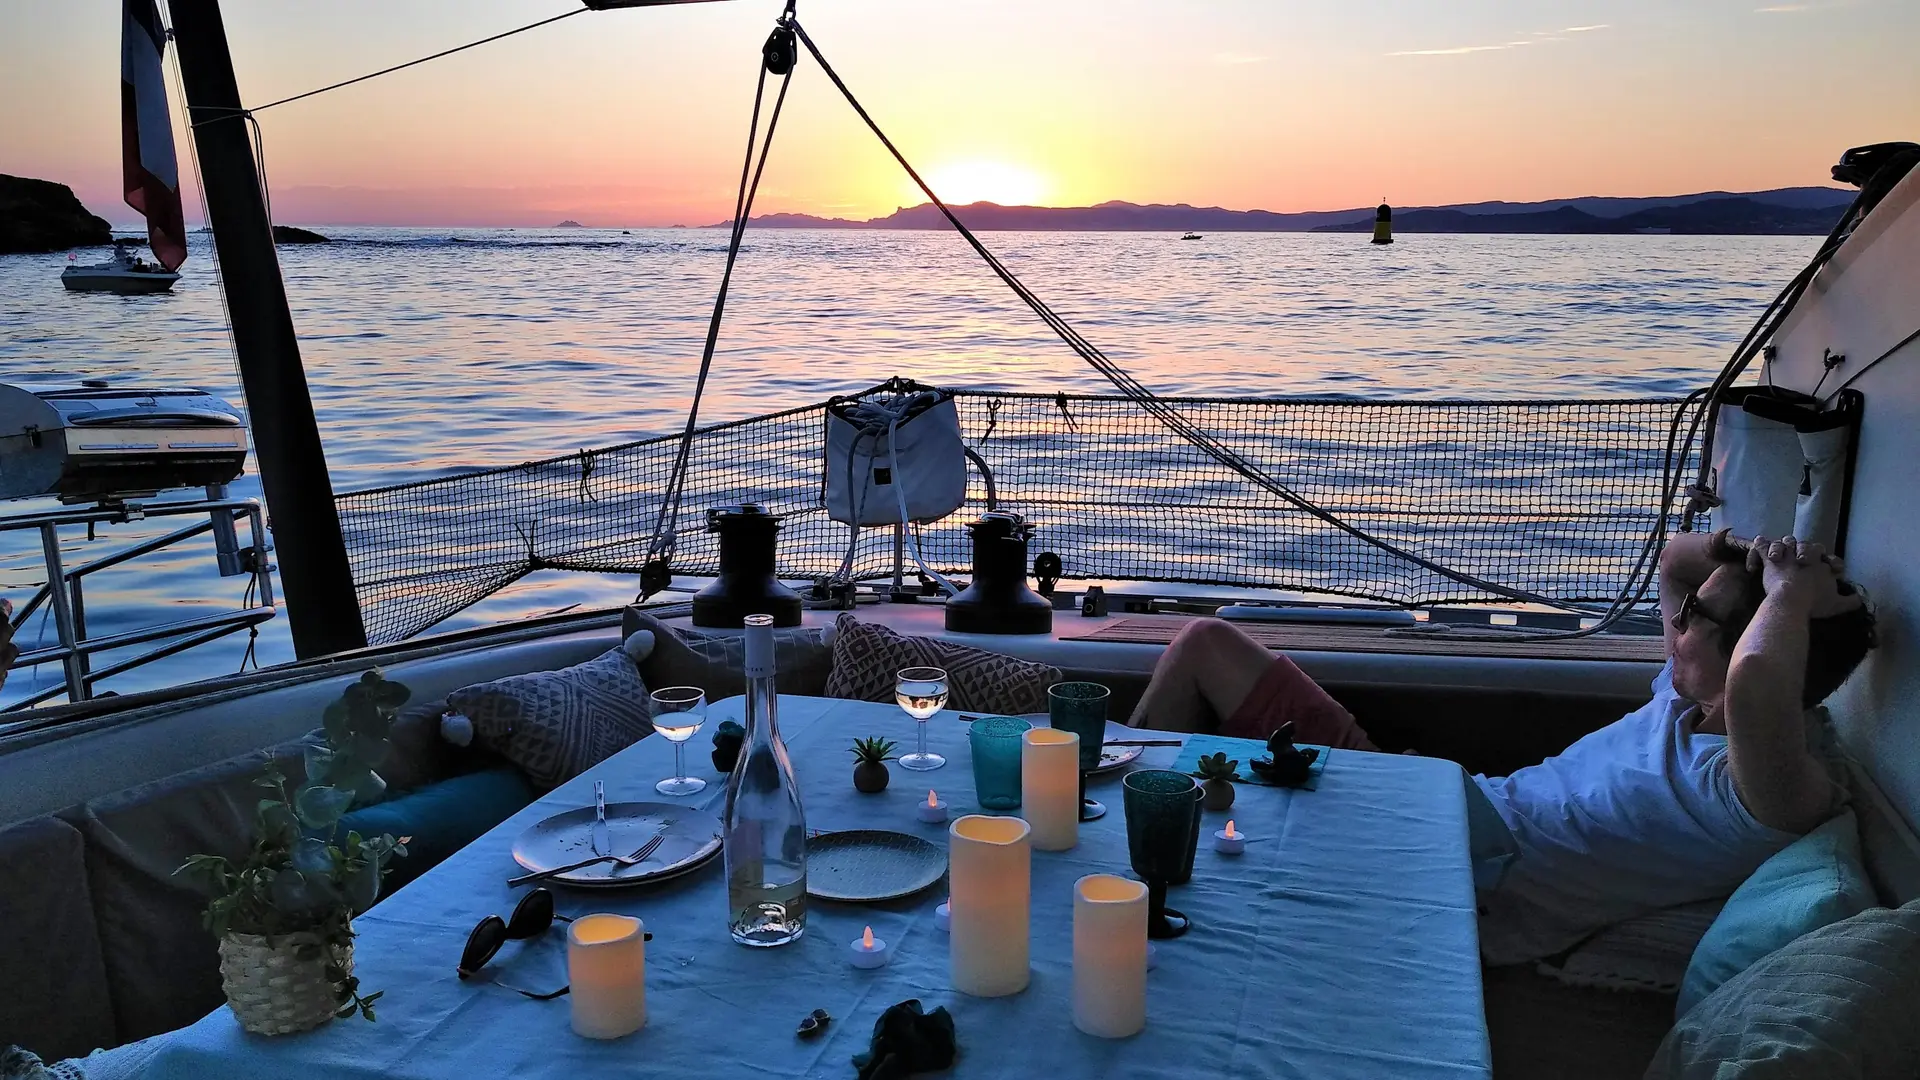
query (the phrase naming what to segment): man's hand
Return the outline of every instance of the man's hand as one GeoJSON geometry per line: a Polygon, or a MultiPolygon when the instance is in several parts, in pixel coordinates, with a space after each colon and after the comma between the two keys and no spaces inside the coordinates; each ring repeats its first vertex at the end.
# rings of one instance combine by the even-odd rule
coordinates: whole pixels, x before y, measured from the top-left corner
{"type": "Polygon", "coordinates": [[[1839,614],[1861,606],[1865,602],[1857,591],[1841,592],[1844,566],[1840,559],[1827,553],[1822,545],[1788,536],[1777,540],[1757,536],[1748,549],[1747,564],[1750,571],[1760,574],[1766,595],[1772,601],[1787,603],[1813,620],[1839,614]]]}

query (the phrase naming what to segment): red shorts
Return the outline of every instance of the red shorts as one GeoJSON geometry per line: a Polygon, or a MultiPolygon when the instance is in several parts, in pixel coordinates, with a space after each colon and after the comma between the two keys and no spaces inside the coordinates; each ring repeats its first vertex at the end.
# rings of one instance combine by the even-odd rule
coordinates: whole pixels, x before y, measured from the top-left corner
{"type": "Polygon", "coordinates": [[[1295,725],[1295,741],[1349,749],[1378,750],[1350,713],[1285,656],[1277,656],[1235,712],[1221,724],[1220,735],[1264,741],[1283,724],[1290,721],[1295,725]]]}

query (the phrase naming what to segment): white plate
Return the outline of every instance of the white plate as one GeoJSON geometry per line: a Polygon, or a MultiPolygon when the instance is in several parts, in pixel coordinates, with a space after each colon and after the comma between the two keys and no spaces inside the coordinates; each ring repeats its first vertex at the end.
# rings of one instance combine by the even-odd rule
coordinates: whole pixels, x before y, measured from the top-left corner
{"type": "MultiPolygon", "coordinates": [[[[550,878],[552,883],[574,887],[624,887],[670,879],[698,868],[721,850],[722,823],[713,814],[687,806],[655,802],[608,803],[607,818],[613,852],[624,855],[634,852],[665,827],[665,840],[648,858],[629,867],[606,861],[550,878]]],[[[536,872],[577,862],[593,854],[590,834],[595,811],[590,805],[556,814],[529,827],[514,843],[512,857],[525,869],[536,872]]]]}

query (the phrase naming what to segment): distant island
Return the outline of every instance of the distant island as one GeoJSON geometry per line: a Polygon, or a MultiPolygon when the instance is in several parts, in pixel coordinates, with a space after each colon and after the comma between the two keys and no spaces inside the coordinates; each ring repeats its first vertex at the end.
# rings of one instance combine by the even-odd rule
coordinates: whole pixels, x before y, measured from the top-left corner
{"type": "MultiPolygon", "coordinates": [[[[1393,224],[1396,233],[1675,234],[1708,235],[1825,235],[1855,196],[1851,188],[1797,187],[1747,193],[1713,192],[1642,198],[1592,196],[1527,203],[1499,202],[1395,208],[1393,224]]],[[[1004,206],[984,201],[951,208],[969,228],[977,230],[1231,232],[1363,232],[1373,229],[1374,207],[1290,213],[1115,201],[1087,207],[1004,206]]],[[[945,229],[948,224],[935,206],[923,204],[862,221],[782,213],[751,218],[751,225],[762,228],[891,229],[945,229]]],[[[731,227],[730,221],[707,227],[731,227]]]]}
{"type": "Polygon", "coordinates": [[[554,228],[581,228],[585,227],[579,222],[571,219],[561,221],[554,228]]]}
{"type": "Polygon", "coordinates": [[[0,174],[0,254],[53,252],[79,246],[105,245],[113,239],[110,225],[106,220],[90,213],[68,186],[48,181],[0,174]]]}

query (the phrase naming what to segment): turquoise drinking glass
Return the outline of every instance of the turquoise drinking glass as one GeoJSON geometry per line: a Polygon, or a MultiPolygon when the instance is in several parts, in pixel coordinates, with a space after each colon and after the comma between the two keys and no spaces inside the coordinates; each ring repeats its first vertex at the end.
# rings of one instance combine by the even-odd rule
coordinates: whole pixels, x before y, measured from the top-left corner
{"type": "Polygon", "coordinates": [[[968,735],[978,805],[987,810],[1011,810],[1021,807],[1023,734],[1033,727],[1028,721],[1012,717],[992,716],[973,721],[968,735]]]}
{"type": "Polygon", "coordinates": [[[1105,815],[1105,807],[1086,796],[1087,775],[1099,766],[1105,738],[1110,689],[1104,685],[1088,682],[1063,682],[1049,687],[1049,720],[1053,728],[1074,733],[1080,736],[1080,777],[1081,821],[1093,820],[1105,815]]]}
{"type": "Polygon", "coordinates": [[[1196,794],[1200,788],[1191,776],[1171,770],[1144,770],[1131,773],[1123,780],[1123,798],[1131,866],[1149,888],[1149,937],[1174,938],[1186,932],[1190,921],[1182,914],[1165,906],[1166,889],[1191,861],[1190,849],[1201,804],[1196,794]]]}

